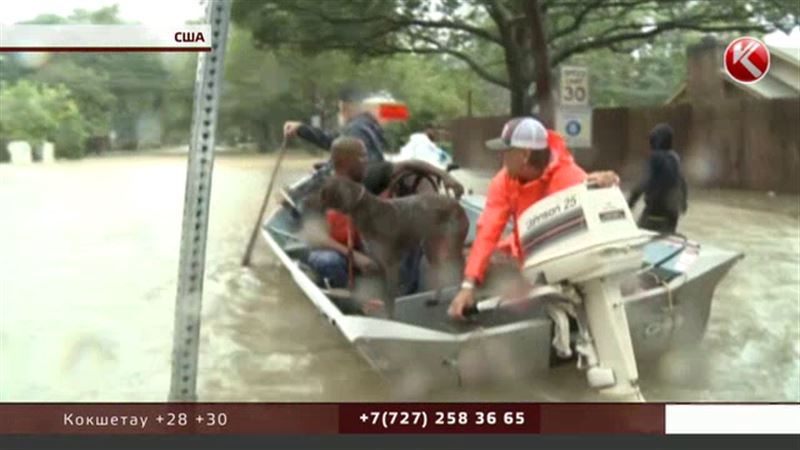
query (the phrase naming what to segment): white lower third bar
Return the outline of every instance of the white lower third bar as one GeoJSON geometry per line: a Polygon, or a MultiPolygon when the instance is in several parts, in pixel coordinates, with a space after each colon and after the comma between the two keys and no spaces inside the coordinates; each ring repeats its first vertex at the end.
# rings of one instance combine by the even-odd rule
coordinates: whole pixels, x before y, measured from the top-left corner
{"type": "Polygon", "coordinates": [[[211,30],[209,25],[186,25],[164,26],[129,25],[0,25],[0,51],[10,52],[15,51],[209,51],[211,47],[211,30]]]}
{"type": "Polygon", "coordinates": [[[671,405],[667,404],[665,412],[665,428],[666,434],[800,434],[800,404],[778,404],[764,405],[750,404],[734,405],[730,404],[722,405],[671,405]]]}

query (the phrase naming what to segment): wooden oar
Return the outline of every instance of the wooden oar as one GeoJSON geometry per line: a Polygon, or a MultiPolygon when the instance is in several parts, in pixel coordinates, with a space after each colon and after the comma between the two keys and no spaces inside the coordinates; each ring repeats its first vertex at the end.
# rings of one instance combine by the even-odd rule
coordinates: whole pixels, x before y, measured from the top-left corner
{"type": "Polygon", "coordinates": [[[241,262],[242,266],[249,266],[253,249],[258,236],[258,233],[263,221],[263,217],[267,208],[277,174],[287,149],[287,139],[284,137],[277,160],[273,169],[268,186],[267,192],[265,196],[258,215],[257,220],[253,228],[247,248],[241,262]]]}

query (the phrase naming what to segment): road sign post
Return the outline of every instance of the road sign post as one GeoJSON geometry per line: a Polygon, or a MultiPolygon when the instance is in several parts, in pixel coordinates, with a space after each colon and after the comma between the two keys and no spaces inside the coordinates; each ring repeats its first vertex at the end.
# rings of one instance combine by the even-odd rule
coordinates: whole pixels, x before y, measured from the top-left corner
{"type": "Polygon", "coordinates": [[[570,66],[562,66],[560,73],[560,104],[563,106],[586,106],[589,102],[589,84],[588,69],[584,67],[570,66]]]}
{"type": "Polygon", "coordinates": [[[204,269],[216,126],[223,76],[223,66],[227,37],[231,4],[230,0],[210,0],[207,6],[206,17],[211,27],[212,51],[199,54],[194,95],[194,104],[186,181],[177,293],[174,319],[171,383],[169,395],[169,401],[195,401],[204,269]]]}
{"type": "Polygon", "coordinates": [[[556,117],[556,129],[565,139],[570,149],[589,148],[592,143],[592,109],[587,106],[562,107],[557,108],[556,117]]]}
{"type": "Polygon", "coordinates": [[[556,124],[556,129],[566,140],[568,145],[571,149],[591,147],[592,133],[592,110],[589,104],[589,82],[588,69],[584,67],[572,66],[563,66],[560,71],[559,84],[559,107],[557,108],[555,120],[556,124]]]}

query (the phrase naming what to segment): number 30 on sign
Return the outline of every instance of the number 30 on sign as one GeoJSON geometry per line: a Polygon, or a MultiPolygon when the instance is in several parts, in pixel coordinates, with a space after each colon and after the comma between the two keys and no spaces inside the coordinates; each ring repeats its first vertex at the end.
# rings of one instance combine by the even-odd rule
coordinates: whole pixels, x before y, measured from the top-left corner
{"type": "Polygon", "coordinates": [[[589,98],[589,87],[588,72],[587,68],[574,66],[562,66],[560,74],[560,103],[563,105],[587,105],[589,98]]]}

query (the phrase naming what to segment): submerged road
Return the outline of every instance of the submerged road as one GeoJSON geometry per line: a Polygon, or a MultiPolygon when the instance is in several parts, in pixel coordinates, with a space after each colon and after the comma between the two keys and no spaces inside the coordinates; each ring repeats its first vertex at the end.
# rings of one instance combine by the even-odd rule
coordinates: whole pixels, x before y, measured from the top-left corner
{"type": "MultiPolygon", "coordinates": [[[[47,165],[18,166],[0,165],[0,401],[164,401],[167,395],[186,159],[178,155],[111,156],[47,165]]],[[[401,394],[383,382],[331,325],[322,320],[263,242],[257,245],[253,269],[242,269],[238,264],[266,186],[272,158],[252,155],[219,155],[216,161],[211,208],[201,343],[199,397],[207,401],[345,401],[398,399],[401,394]]],[[[695,353],[668,356],[641,369],[643,391],[650,401],[800,401],[800,197],[720,190],[691,191],[690,210],[679,229],[691,239],[747,254],[718,288],[706,336],[695,353]]],[[[548,376],[520,384],[443,391],[428,395],[427,400],[597,401],[585,388],[583,376],[569,364],[553,370],[548,376]]],[[[295,157],[286,161],[278,183],[288,183],[307,171],[313,159],[295,157]]],[[[480,193],[486,182],[464,173],[464,181],[480,193]]]]}

